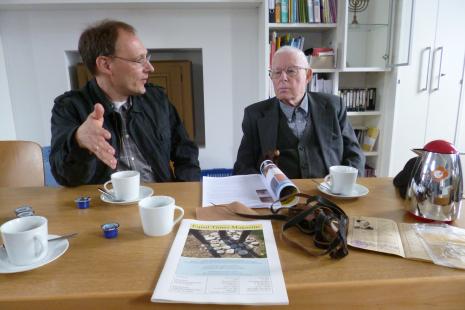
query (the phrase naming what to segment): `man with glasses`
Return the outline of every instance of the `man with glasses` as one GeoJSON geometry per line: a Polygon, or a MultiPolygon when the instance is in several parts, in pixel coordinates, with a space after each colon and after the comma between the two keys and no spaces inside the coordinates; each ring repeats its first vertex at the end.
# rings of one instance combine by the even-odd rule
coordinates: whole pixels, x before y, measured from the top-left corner
{"type": "Polygon", "coordinates": [[[276,97],[254,104],[246,108],[242,125],[243,135],[234,167],[234,174],[248,174],[259,173],[259,168],[262,161],[278,155],[277,163],[279,168],[290,178],[321,178],[329,173],[329,167],[335,165],[346,165],[355,167],[363,176],[365,159],[353,130],[347,119],[346,109],[339,97],[330,94],[307,92],[306,88],[312,77],[312,71],[308,64],[307,58],[301,50],[288,46],[284,46],[275,53],[272,60],[272,67],[269,74],[272,81],[276,97]]]}
{"type": "Polygon", "coordinates": [[[150,54],[136,35],[134,27],[122,22],[109,20],[104,20],[86,29],[79,38],[79,51],[84,63],[94,77],[81,90],[70,91],[56,98],[52,113],[51,125],[52,135],[50,161],[53,174],[59,183],[66,186],[75,186],[83,184],[100,184],[108,180],[113,172],[123,170],[139,170],[142,182],[187,181],[199,180],[200,176],[197,147],[189,138],[177,112],[164,93],[161,88],[147,83],[148,75],[155,70],[150,62],[150,54]],[[171,170],[170,161],[173,165],[175,171],[171,170]]]}

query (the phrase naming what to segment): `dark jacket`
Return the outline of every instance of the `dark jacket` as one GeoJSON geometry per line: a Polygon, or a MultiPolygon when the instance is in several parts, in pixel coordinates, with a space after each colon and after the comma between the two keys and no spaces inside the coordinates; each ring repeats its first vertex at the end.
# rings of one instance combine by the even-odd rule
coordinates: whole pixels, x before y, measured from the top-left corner
{"type": "MultiPolygon", "coordinates": [[[[320,146],[327,172],[332,165],[348,165],[358,169],[360,176],[364,174],[365,157],[362,151],[352,128],[347,119],[347,113],[344,105],[339,97],[327,94],[309,92],[308,96],[309,104],[309,112],[312,116],[312,122],[314,122],[315,134],[320,146]]],[[[256,103],[246,108],[242,125],[243,137],[238,151],[237,158],[234,168],[234,174],[248,174],[259,173],[259,167],[266,154],[276,149],[278,133],[279,111],[279,100],[275,97],[270,99],[256,103]]],[[[307,161],[312,162],[311,158],[307,161]]]]}
{"type": "MultiPolygon", "coordinates": [[[[127,129],[138,148],[151,167],[157,182],[174,181],[195,181],[200,179],[200,171],[198,159],[198,148],[189,138],[174,107],[160,88],[150,84],[146,84],[146,94],[132,97],[132,108],[128,109],[127,129]],[[170,166],[170,159],[174,165],[174,178],[170,166]]],[[[75,139],[75,133],[77,129],[94,109],[94,104],[101,103],[105,110],[103,127],[111,133],[111,139],[110,143],[116,150],[115,158],[118,158],[120,147],[120,121],[115,112],[111,103],[93,78],[82,89],[75,91],[70,91],[56,98],[52,112],[51,125],[52,135],[50,159],[52,173],[59,183],[66,186],[75,186],[83,184],[100,184],[110,179],[111,173],[115,172],[87,150],[79,147],[75,139]]]]}

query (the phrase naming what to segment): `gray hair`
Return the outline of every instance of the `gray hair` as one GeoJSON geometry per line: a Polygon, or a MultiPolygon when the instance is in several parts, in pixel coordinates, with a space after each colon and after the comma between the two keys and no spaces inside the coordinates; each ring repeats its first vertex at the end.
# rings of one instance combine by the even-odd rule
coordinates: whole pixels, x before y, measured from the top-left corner
{"type": "Polygon", "coordinates": [[[304,53],[303,51],[298,48],[285,45],[287,46],[283,46],[278,49],[273,56],[273,58],[280,54],[286,53],[290,54],[294,54],[304,63],[310,68],[307,57],[304,53]]]}

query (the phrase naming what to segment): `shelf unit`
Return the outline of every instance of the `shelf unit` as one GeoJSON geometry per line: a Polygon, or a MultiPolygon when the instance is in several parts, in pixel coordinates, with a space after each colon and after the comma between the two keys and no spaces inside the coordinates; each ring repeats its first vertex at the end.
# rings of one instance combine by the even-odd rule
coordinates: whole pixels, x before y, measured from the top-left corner
{"type": "MultiPolygon", "coordinates": [[[[388,168],[383,161],[383,156],[385,152],[384,140],[389,138],[388,132],[392,122],[389,118],[394,100],[394,95],[391,90],[395,88],[394,72],[390,55],[393,47],[393,42],[398,42],[397,36],[401,29],[390,26],[396,23],[396,12],[405,12],[405,7],[396,7],[396,1],[392,0],[374,2],[370,2],[366,12],[356,13],[359,24],[354,26],[350,25],[353,13],[349,13],[348,0],[337,0],[337,23],[297,24],[268,23],[268,1],[264,0],[263,5],[264,32],[266,39],[264,51],[265,55],[265,72],[269,67],[270,50],[269,39],[273,31],[279,34],[288,33],[305,37],[304,50],[313,47],[331,47],[336,51],[335,68],[319,69],[314,69],[313,74],[320,74],[333,80],[333,93],[337,94],[340,88],[376,88],[376,104],[375,111],[351,112],[346,113],[354,127],[376,127],[380,129],[380,134],[372,152],[365,152],[367,164],[376,170],[379,176],[387,175],[388,168]]],[[[265,74],[264,90],[267,97],[273,95],[271,82],[265,74]]],[[[410,23],[403,20],[402,26],[410,23]]],[[[405,16],[413,17],[404,13],[405,16]]],[[[404,28],[402,33],[406,33],[404,28]]]]}

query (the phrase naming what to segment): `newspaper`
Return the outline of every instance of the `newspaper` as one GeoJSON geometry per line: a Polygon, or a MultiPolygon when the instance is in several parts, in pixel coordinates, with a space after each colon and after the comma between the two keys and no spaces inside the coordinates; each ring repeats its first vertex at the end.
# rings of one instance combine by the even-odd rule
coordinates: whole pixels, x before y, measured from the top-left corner
{"type": "Polygon", "coordinates": [[[349,226],[347,239],[347,243],[351,246],[363,249],[396,255],[406,258],[427,261],[432,261],[415,229],[415,224],[400,223],[398,224],[392,220],[380,218],[358,216],[349,218],[349,226]]]}
{"type": "Polygon", "coordinates": [[[225,177],[203,177],[203,183],[202,206],[205,207],[222,204],[226,204],[237,201],[251,208],[268,208],[274,201],[287,196],[291,197],[280,204],[278,202],[276,206],[281,206],[289,207],[297,204],[298,198],[293,195],[299,192],[295,184],[270,160],[265,160],[261,165],[260,170],[261,174],[242,175],[225,177]]]}
{"type": "Polygon", "coordinates": [[[211,304],[279,305],[288,305],[288,299],[281,267],[272,228],[270,221],[201,221],[184,219],[181,224],[151,299],[152,302],[211,304]]]}

